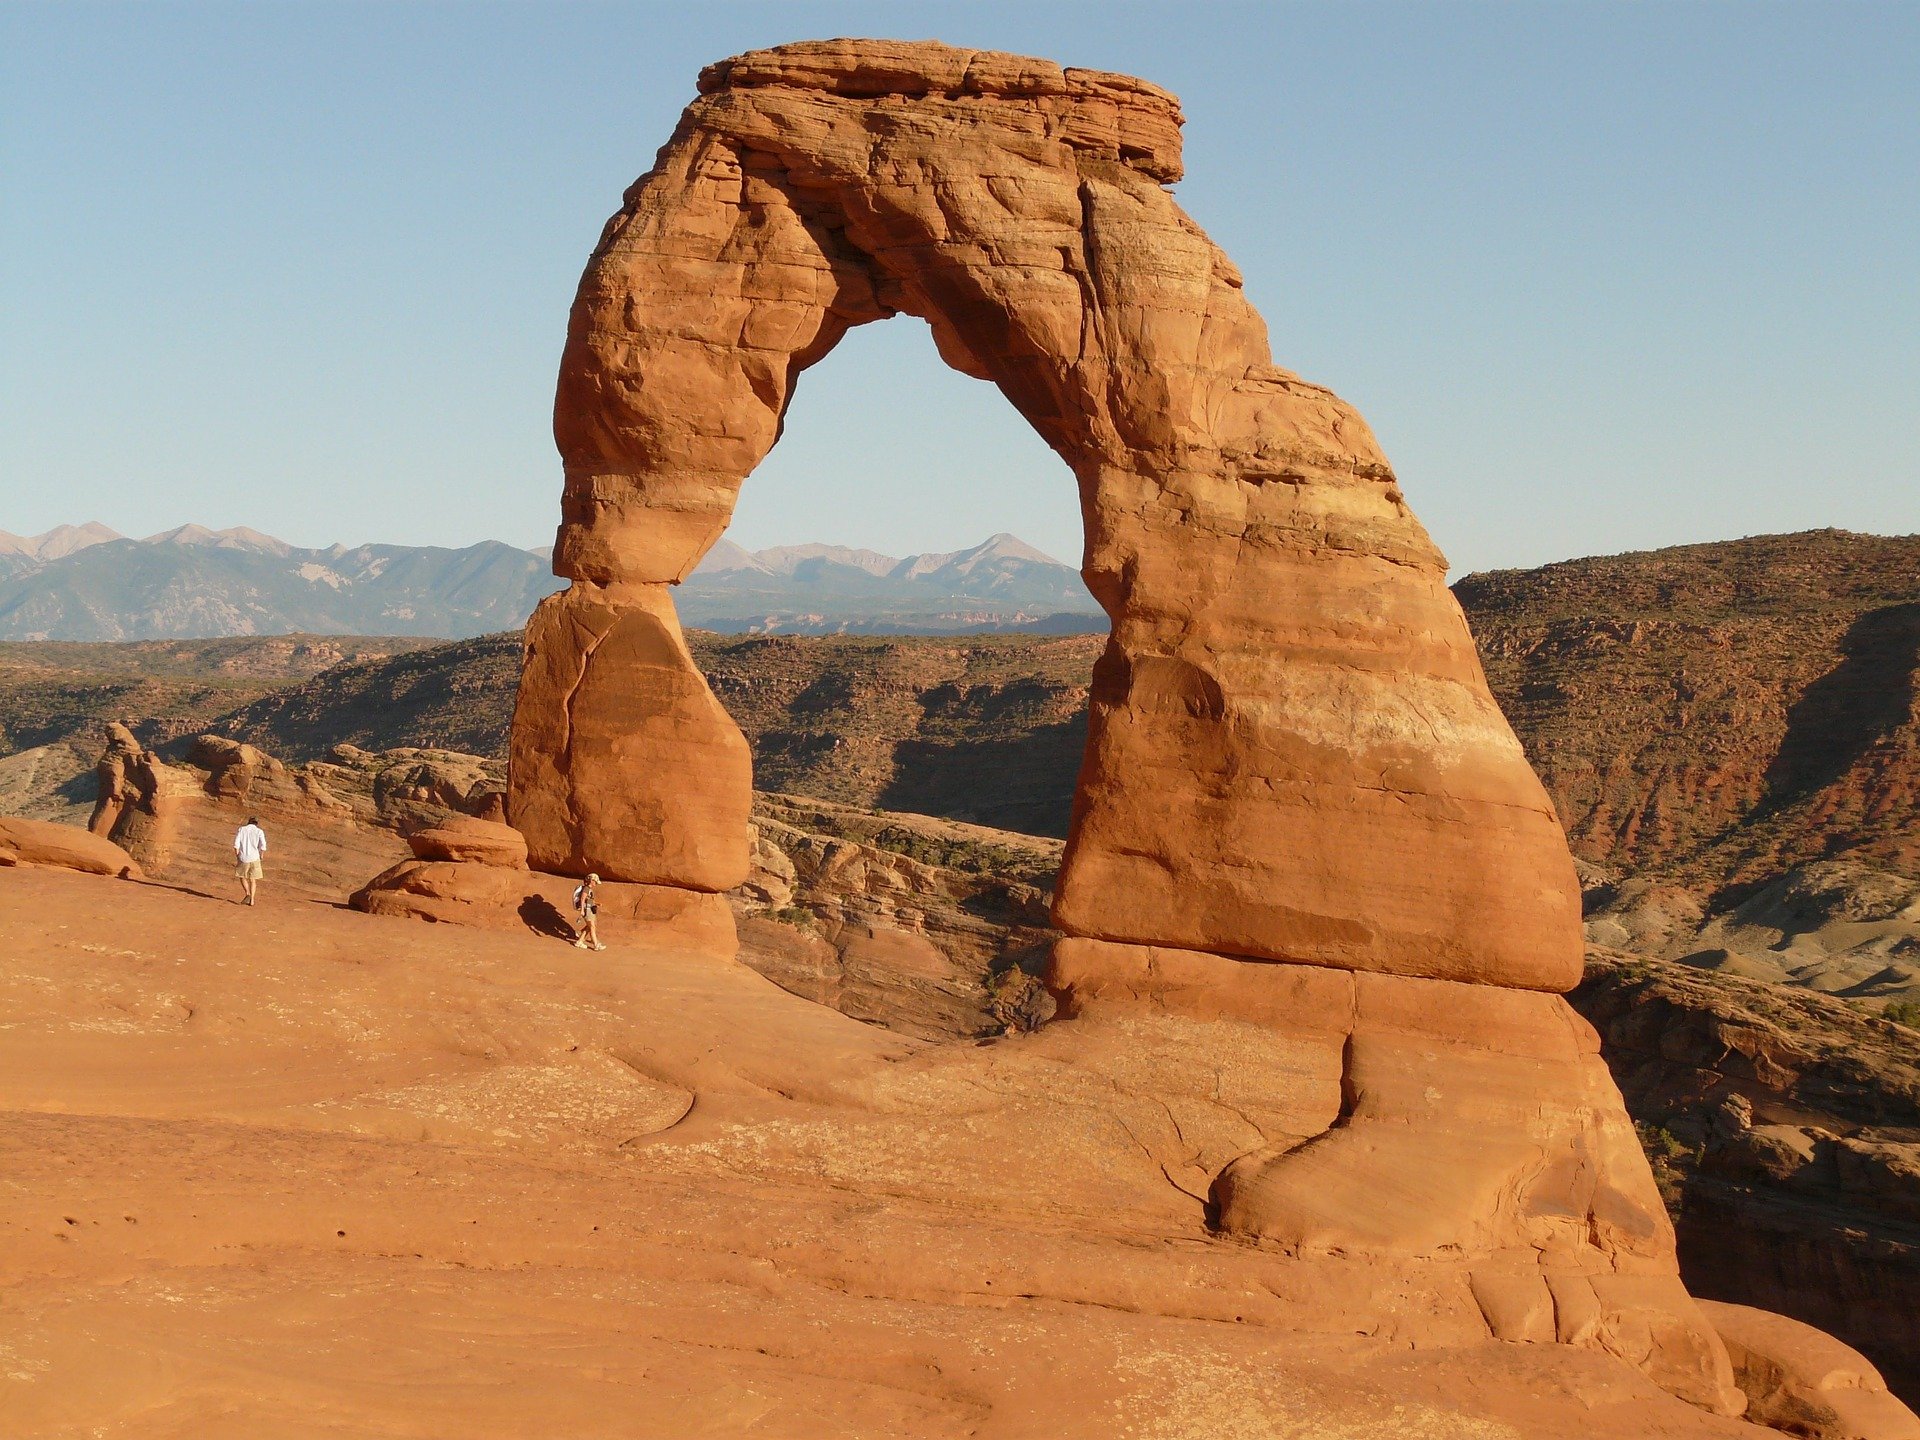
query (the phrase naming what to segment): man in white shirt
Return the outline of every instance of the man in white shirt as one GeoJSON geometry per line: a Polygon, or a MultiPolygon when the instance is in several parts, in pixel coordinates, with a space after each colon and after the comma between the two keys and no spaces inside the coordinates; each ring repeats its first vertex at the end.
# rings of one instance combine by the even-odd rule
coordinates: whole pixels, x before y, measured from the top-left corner
{"type": "Polygon", "coordinates": [[[238,831],[233,842],[237,863],[237,874],[243,885],[243,903],[249,906],[255,905],[259,882],[263,879],[263,857],[267,849],[267,839],[256,818],[252,817],[238,831]]]}

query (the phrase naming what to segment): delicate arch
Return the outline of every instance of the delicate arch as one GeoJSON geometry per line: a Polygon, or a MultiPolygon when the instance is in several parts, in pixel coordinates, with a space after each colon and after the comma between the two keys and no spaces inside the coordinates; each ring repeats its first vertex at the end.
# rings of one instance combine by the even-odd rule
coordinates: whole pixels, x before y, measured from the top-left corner
{"type": "Polygon", "coordinates": [[[1078,936],[1365,970],[1560,990],[1580,973],[1578,890],[1557,818],[1488,691],[1441,558],[1409,510],[1364,420],[1330,392],[1276,367],[1236,270],[1167,192],[1179,173],[1179,111],[1172,96],[1131,78],[934,45],[828,42],[758,52],[712,67],[655,168],[631,188],[589,263],[571,316],[554,420],[567,478],[554,569],[574,582],[534,615],[513,739],[509,809],[539,867],[718,891],[747,870],[750,756],[688,656],[669,596],[727,525],[741,483],[774,444],[797,377],[854,326],[904,311],[927,319],[947,363],[995,383],[1075,473],[1087,532],[1083,574],[1114,626],[1094,679],[1088,744],[1055,909],[1060,928],[1078,936]]]}

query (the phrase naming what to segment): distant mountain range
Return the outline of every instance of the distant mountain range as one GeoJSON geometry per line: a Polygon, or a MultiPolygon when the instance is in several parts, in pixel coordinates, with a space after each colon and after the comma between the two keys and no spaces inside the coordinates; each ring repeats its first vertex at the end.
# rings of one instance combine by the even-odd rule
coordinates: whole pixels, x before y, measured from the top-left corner
{"type": "Polygon", "coordinates": [[[244,528],[215,531],[193,524],[140,540],[128,539],[97,523],[25,538],[0,533],[0,639],[119,640],[300,633],[461,637],[518,627],[540,598],[558,587],[545,562],[529,552],[492,541],[459,549],[382,545],[305,549],[244,528]]]}
{"type": "Polygon", "coordinates": [[[678,591],[675,599],[685,624],[727,633],[855,634],[868,633],[965,633],[991,631],[1078,633],[1105,629],[1104,618],[1075,570],[1009,534],[1000,533],[969,549],[896,558],[872,551],[819,544],[777,547],[750,552],[722,538],[678,591]]]}
{"type": "MultiPolygon", "coordinates": [[[[545,554],[490,541],[458,549],[388,545],[305,549],[242,526],[218,531],[190,524],[136,541],[95,522],[27,537],[0,532],[0,639],[97,641],[297,633],[466,637],[519,627],[540,598],[561,587],[545,554]]],[[[829,545],[788,546],[750,552],[722,539],[676,596],[686,625],[733,633],[962,633],[992,631],[1075,633],[1105,628],[1075,570],[1003,533],[965,551],[897,558],[829,545]]]]}

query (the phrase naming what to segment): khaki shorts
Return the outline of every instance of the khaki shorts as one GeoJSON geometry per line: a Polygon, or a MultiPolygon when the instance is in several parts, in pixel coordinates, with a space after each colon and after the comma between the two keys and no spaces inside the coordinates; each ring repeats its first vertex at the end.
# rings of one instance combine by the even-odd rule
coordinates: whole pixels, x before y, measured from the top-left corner
{"type": "Polygon", "coordinates": [[[257,881],[263,879],[263,871],[262,862],[258,860],[238,862],[236,872],[239,879],[257,881]]]}

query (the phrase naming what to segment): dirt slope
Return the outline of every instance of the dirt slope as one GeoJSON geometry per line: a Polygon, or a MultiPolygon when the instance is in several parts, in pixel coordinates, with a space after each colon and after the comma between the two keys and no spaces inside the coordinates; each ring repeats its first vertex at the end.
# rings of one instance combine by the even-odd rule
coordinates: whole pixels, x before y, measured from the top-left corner
{"type": "Polygon", "coordinates": [[[1791,866],[1845,852],[1910,874],[1920,871],[1920,539],[1819,531],[1568,562],[1539,569],[1469,576],[1455,588],[1474,626],[1494,689],[1558,804],[1579,856],[1616,873],[1660,873],[1707,892],[1755,885],[1791,866]]]}

